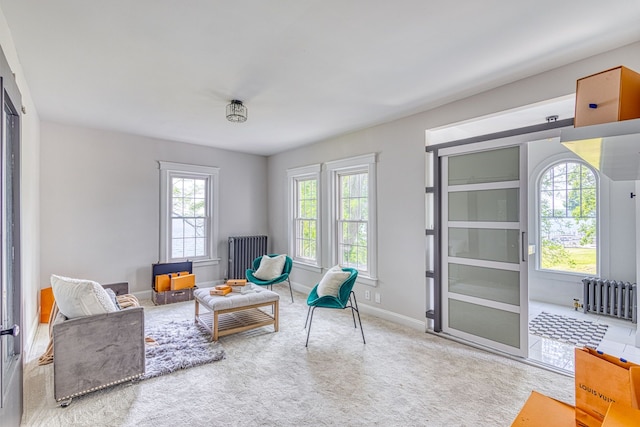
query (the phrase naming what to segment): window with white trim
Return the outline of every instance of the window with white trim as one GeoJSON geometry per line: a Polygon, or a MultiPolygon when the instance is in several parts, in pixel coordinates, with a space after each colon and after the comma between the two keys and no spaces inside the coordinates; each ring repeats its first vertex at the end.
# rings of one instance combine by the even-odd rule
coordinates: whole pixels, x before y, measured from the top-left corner
{"type": "Polygon", "coordinates": [[[289,252],[293,260],[297,262],[314,266],[319,266],[320,262],[320,226],[319,222],[320,200],[319,181],[320,165],[312,165],[305,167],[297,168],[288,170],[290,201],[289,252]]]}
{"type": "Polygon", "coordinates": [[[161,176],[161,202],[160,259],[164,262],[172,262],[188,260],[196,262],[217,261],[216,244],[218,228],[217,223],[217,212],[218,180],[219,168],[213,167],[191,165],[159,161],[161,176]]]}
{"type": "Polygon", "coordinates": [[[372,281],[374,285],[377,272],[377,261],[376,244],[377,236],[376,213],[376,160],[375,153],[327,163],[331,204],[330,217],[330,245],[332,253],[333,264],[358,269],[360,282],[372,281]]]}
{"type": "Polygon", "coordinates": [[[538,201],[539,221],[538,225],[540,245],[538,265],[541,269],[559,272],[598,275],[598,194],[597,177],[592,168],[580,161],[572,160],[554,163],[542,172],[538,185],[538,201]]]}

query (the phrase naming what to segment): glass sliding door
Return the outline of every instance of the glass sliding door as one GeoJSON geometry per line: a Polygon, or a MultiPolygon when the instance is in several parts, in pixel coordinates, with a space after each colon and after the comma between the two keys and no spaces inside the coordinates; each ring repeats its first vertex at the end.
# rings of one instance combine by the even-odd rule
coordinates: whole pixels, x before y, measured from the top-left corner
{"type": "Polygon", "coordinates": [[[442,293],[443,331],[454,336],[518,356],[527,357],[527,308],[526,179],[526,146],[515,145],[504,148],[488,148],[458,147],[456,153],[442,156],[442,293]]]}

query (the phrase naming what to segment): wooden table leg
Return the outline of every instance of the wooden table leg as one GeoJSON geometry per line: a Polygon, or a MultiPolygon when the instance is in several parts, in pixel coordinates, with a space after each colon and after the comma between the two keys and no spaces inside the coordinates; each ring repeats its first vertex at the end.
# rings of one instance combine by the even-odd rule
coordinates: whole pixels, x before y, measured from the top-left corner
{"type": "Polygon", "coordinates": [[[279,328],[279,302],[277,299],[274,303],[274,331],[277,332],[278,332],[279,328]]]}
{"type": "Polygon", "coordinates": [[[218,330],[219,326],[218,315],[219,317],[219,312],[217,311],[213,311],[212,329],[213,341],[218,341],[219,336],[219,332],[218,330]]]}

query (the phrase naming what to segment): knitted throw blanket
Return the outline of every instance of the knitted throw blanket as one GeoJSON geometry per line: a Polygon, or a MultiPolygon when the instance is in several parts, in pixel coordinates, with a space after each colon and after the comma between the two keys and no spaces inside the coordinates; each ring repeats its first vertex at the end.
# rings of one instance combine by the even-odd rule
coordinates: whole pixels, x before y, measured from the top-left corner
{"type": "MultiPolygon", "coordinates": [[[[53,335],[53,328],[54,322],[59,312],[56,302],[54,301],[50,315],[49,322],[49,342],[45,351],[38,359],[38,365],[44,365],[52,363],[54,358],[53,335]]],[[[121,309],[140,306],[137,297],[131,294],[123,294],[125,295],[116,296],[118,303],[121,309]]]]}

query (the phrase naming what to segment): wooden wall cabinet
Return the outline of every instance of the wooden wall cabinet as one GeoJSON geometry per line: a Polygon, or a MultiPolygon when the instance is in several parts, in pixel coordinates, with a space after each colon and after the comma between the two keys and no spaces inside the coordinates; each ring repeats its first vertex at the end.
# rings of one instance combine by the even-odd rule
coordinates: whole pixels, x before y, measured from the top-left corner
{"type": "Polygon", "coordinates": [[[620,66],[582,78],[577,81],[575,116],[574,126],[578,127],[612,122],[640,118],[640,74],[623,66],[620,66]]]}

